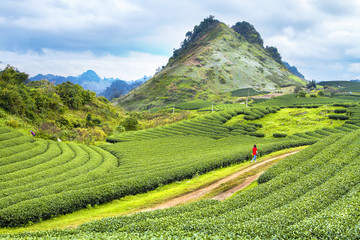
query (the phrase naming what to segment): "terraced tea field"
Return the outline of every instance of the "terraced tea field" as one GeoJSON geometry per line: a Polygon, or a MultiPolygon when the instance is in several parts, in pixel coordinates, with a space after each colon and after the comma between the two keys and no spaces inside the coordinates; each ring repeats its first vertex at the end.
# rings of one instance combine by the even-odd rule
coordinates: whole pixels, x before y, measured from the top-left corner
{"type": "Polygon", "coordinates": [[[287,147],[309,144],[309,140],[278,141],[259,140],[252,136],[226,138],[218,140],[204,137],[182,136],[143,141],[132,141],[99,147],[40,140],[35,141],[16,132],[1,128],[1,139],[0,178],[0,220],[1,226],[17,226],[39,221],[58,215],[84,208],[89,204],[93,205],[103,203],[126,195],[144,192],[170,182],[194,176],[231,163],[244,161],[250,157],[249,150],[254,141],[262,145],[262,153],[270,152],[287,147]]]}
{"type": "Polygon", "coordinates": [[[360,214],[358,210],[360,202],[360,176],[359,172],[360,164],[360,129],[349,134],[337,134],[327,138],[302,151],[287,158],[271,168],[260,177],[260,185],[224,201],[206,200],[168,209],[151,212],[145,212],[128,216],[108,218],[84,224],[75,230],[52,231],[0,236],[3,237],[18,237],[32,239],[43,237],[54,239],[94,239],[98,238],[135,239],[147,239],[156,238],[175,239],[179,238],[212,239],[224,238],[229,239],[307,239],[311,238],[322,239],[354,239],[358,238],[360,214]]]}
{"type": "MultiPolygon", "coordinates": [[[[284,164],[288,172],[293,171],[291,167],[318,156],[329,160],[335,157],[341,149],[346,149],[352,153],[348,148],[350,144],[355,150],[359,134],[360,108],[351,105],[334,114],[346,115],[350,119],[341,121],[345,124],[335,128],[324,128],[280,138],[258,138],[256,131],[263,126],[250,121],[263,118],[269,114],[275,114],[281,108],[273,107],[259,107],[253,108],[237,107],[165,126],[152,129],[116,135],[108,139],[115,143],[98,146],[91,146],[40,140],[25,136],[18,132],[7,128],[0,127],[0,226],[7,227],[26,225],[93,205],[107,202],[125,196],[146,192],[168,183],[184,179],[235,163],[249,160],[253,143],[258,145],[260,156],[281,149],[304,145],[314,144],[323,155],[319,155],[315,150],[303,151],[300,158],[291,157],[290,164],[284,164]],[[241,116],[249,122],[240,124],[226,125],[232,118],[241,116]],[[330,135],[334,135],[323,142],[315,143],[330,135]]],[[[196,213],[198,206],[206,207],[206,212],[216,213],[239,205],[244,206],[265,196],[253,198],[250,192],[250,196],[220,207],[216,211],[211,209],[212,205],[221,206],[216,202],[203,202],[179,209],[193,209],[189,212],[195,212],[194,217],[189,213],[195,222],[185,222],[173,228],[174,221],[183,221],[182,217],[160,221],[161,217],[154,218],[149,225],[142,220],[143,215],[134,215],[140,217],[139,225],[132,221],[133,230],[130,234],[126,225],[109,223],[109,225],[119,229],[119,237],[129,233],[131,237],[148,236],[142,231],[149,231],[150,236],[183,236],[177,234],[203,234],[204,232],[194,225],[196,221],[205,229],[214,229],[222,235],[222,230],[228,227],[238,234],[239,229],[245,228],[243,237],[262,236],[260,232],[252,234],[246,231],[248,225],[236,225],[232,228],[226,223],[238,218],[230,214],[230,218],[219,215],[219,227],[215,228],[216,224],[207,219],[207,215],[202,215],[203,222],[196,218],[204,213],[196,213]],[[153,223],[157,226],[159,233],[150,227],[153,223]]],[[[275,169],[265,173],[259,180],[266,186],[284,172],[279,163],[275,169]]],[[[90,227],[91,236],[96,238],[96,228],[90,227]]],[[[87,231],[87,227],[81,227],[81,234],[87,231]]],[[[262,216],[265,211],[251,216],[262,216]]],[[[284,178],[293,181],[295,177],[284,178]]],[[[128,221],[126,217],[118,221],[128,221]]],[[[272,233],[263,236],[276,236],[272,233]]],[[[269,203],[261,203],[261,207],[269,203]]],[[[357,152],[350,156],[356,157],[357,152]]],[[[262,185],[258,189],[263,189],[262,185]]]]}

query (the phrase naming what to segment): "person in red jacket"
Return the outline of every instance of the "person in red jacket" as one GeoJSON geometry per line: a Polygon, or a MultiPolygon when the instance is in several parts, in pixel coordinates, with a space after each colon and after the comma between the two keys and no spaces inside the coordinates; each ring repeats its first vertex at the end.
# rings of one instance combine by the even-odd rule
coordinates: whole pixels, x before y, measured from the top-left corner
{"type": "Polygon", "coordinates": [[[255,144],[253,148],[253,154],[252,152],[253,158],[251,161],[251,162],[255,161],[253,162],[258,162],[256,161],[257,155],[257,148],[255,144]]]}

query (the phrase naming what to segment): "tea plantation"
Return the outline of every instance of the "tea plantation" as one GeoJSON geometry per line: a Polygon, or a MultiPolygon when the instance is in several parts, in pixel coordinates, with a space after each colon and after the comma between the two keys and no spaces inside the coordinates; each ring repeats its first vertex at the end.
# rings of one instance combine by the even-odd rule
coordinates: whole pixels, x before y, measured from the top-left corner
{"type": "Polygon", "coordinates": [[[258,181],[260,185],[223,202],[208,200],[160,211],[136,214],[124,217],[111,218],[85,224],[74,230],[25,233],[14,235],[1,235],[0,238],[101,239],[142,239],[161,238],[165,239],[204,238],[215,239],[232,238],[239,239],[314,238],[357,238],[359,231],[357,225],[360,219],[358,212],[360,174],[359,176],[360,132],[360,108],[356,101],[338,99],[309,104],[301,101],[283,97],[249,107],[237,105],[192,119],[150,129],[113,135],[106,140],[110,143],[99,146],[92,146],[41,140],[26,136],[14,130],[0,126],[0,227],[18,227],[40,221],[126,196],[146,192],[168,183],[184,179],[235,163],[250,160],[252,145],[257,144],[260,156],[279,150],[304,145],[314,145],[297,154],[289,157],[262,174],[258,181]],[[270,114],[276,114],[280,109],[277,104],[283,107],[300,107],[311,108],[321,106],[322,102],[337,107],[330,115],[342,124],[335,127],[324,127],[318,130],[264,138],[261,124],[251,122],[261,119],[270,114]],[[243,119],[233,124],[226,124],[235,119],[243,119]]]}
{"type": "Polygon", "coordinates": [[[319,141],[312,146],[284,160],[263,174],[260,179],[261,184],[255,188],[242,192],[231,198],[222,202],[211,200],[207,200],[168,209],[141,213],[122,217],[108,218],[84,224],[75,230],[52,231],[0,236],[4,238],[13,238],[17,237],[31,239],[39,238],[58,239],[201,239],[337,239],[359,239],[360,201],[360,176],[359,172],[360,164],[360,129],[349,134],[337,134],[319,141]]]}
{"type": "Polygon", "coordinates": [[[277,150],[302,145],[311,144],[315,140],[302,138],[290,140],[276,139],[277,140],[261,139],[251,136],[236,136],[217,140],[205,137],[187,136],[177,136],[169,138],[159,138],[151,140],[135,141],[106,145],[102,148],[90,146],[41,140],[31,142],[32,139],[22,137],[15,131],[5,132],[9,129],[1,128],[1,146],[9,146],[0,150],[2,153],[0,171],[0,223],[2,227],[22,225],[47,219],[60,214],[68,213],[87,206],[107,202],[127,195],[141,193],[171,182],[187,178],[236,162],[244,161],[250,158],[249,150],[254,142],[261,145],[261,155],[277,150]],[[13,141],[18,138],[23,139],[24,143],[13,141]]]}

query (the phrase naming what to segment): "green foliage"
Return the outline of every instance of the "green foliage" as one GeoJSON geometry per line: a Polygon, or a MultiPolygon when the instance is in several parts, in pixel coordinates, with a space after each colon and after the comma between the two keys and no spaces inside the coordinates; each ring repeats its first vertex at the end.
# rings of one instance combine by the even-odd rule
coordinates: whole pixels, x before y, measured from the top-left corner
{"type": "Polygon", "coordinates": [[[316,87],[316,81],[314,80],[313,80],[309,81],[309,83],[305,86],[309,89],[315,89],[316,87]]]}
{"type": "Polygon", "coordinates": [[[342,120],[348,120],[350,117],[346,115],[329,115],[329,117],[328,115],[329,119],[342,120]]]}
{"type": "Polygon", "coordinates": [[[284,64],[282,62],[282,58],[276,47],[268,46],[267,45],[265,49],[275,61],[280,64],[284,64]]]}
{"type": "Polygon", "coordinates": [[[138,122],[136,118],[132,117],[128,117],[126,118],[125,118],[123,122],[121,124],[126,130],[127,131],[134,131],[138,129],[138,122]]]}
{"type": "Polygon", "coordinates": [[[287,134],[285,133],[273,133],[273,137],[276,138],[282,138],[287,136],[287,134]]]}
{"type": "Polygon", "coordinates": [[[0,90],[1,88],[0,96],[1,94],[0,103],[0,107],[13,114],[19,115],[33,119],[36,118],[35,112],[36,110],[36,105],[34,101],[31,97],[30,91],[25,87],[23,83],[27,80],[28,76],[27,74],[19,72],[18,70],[11,66],[7,66],[4,70],[0,72],[0,90]]]}
{"type": "Polygon", "coordinates": [[[210,107],[212,106],[212,102],[207,101],[195,100],[197,101],[182,102],[184,103],[175,104],[175,108],[185,110],[195,110],[203,108],[210,107]]]}
{"type": "Polygon", "coordinates": [[[72,83],[68,81],[63,83],[56,86],[56,92],[59,96],[63,102],[67,106],[72,109],[76,110],[88,103],[92,100],[91,92],[87,90],[83,90],[83,89],[80,85],[72,83]]]}
{"type": "MultiPolygon", "coordinates": [[[[68,82],[55,86],[48,81],[44,80],[31,82],[24,86],[24,82],[27,82],[27,74],[21,72],[9,66],[0,72],[0,108],[2,112],[3,123],[13,127],[22,128],[26,127],[31,129],[38,133],[36,137],[41,137],[45,139],[51,139],[62,138],[62,140],[79,140],[84,138],[79,134],[84,132],[74,128],[97,127],[102,127],[102,134],[96,134],[101,135],[111,132],[112,126],[119,125],[119,114],[121,110],[111,107],[110,103],[102,98],[96,98],[95,93],[83,89],[81,86],[68,82]],[[91,113],[93,117],[91,121],[85,122],[85,113],[91,113]],[[57,127],[43,127],[49,122],[55,123],[57,127]],[[104,121],[108,122],[106,127],[104,121]]],[[[96,137],[97,140],[105,137],[96,137]]],[[[89,136],[87,133],[82,136],[89,136]]]]}
{"type": "Polygon", "coordinates": [[[345,108],[339,108],[341,109],[336,109],[335,108],[334,113],[346,113],[347,111],[347,109],[345,108]]]}
{"type": "Polygon", "coordinates": [[[8,84],[15,85],[20,85],[24,83],[28,80],[28,74],[21,72],[17,69],[16,68],[9,65],[7,65],[7,67],[3,70],[0,73],[0,81],[8,84]]]}
{"type": "Polygon", "coordinates": [[[252,25],[249,23],[244,21],[242,22],[237,22],[232,28],[243,37],[244,37],[246,41],[253,44],[257,44],[263,47],[263,40],[261,37],[259,32],[257,32],[253,25],[252,25]]]}

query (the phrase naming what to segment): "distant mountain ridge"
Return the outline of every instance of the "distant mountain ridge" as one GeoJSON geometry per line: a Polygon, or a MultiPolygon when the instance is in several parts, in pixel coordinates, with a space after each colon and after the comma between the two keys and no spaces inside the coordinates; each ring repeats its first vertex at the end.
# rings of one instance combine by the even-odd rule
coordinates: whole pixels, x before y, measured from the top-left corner
{"type": "Polygon", "coordinates": [[[69,81],[73,83],[81,85],[85,89],[93,91],[99,95],[107,96],[100,94],[105,91],[108,86],[109,88],[114,81],[123,81],[123,89],[117,89],[117,92],[123,92],[124,95],[133,88],[138,86],[150,78],[150,76],[145,76],[137,80],[129,81],[121,80],[117,78],[101,78],[95,71],[91,70],[87,70],[87,71],[83,73],[76,77],[74,76],[69,76],[67,77],[50,74],[42,75],[44,74],[39,74],[33,77],[29,78],[30,81],[49,80],[47,81],[52,82],[56,85],[65,82],[69,81]]]}
{"type": "Polygon", "coordinates": [[[287,68],[287,69],[295,75],[301,78],[305,79],[304,75],[300,73],[296,67],[294,66],[292,66],[288,63],[284,61],[283,63],[287,68]]]}
{"type": "Polygon", "coordinates": [[[118,98],[126,94],[132,90],[133,89],[139,86],[149,79],[149,77],[144,76],[144,78],[137,80],[129,82],[122,80],[114,80],[109,87],[107,87],[104,91],[99,94],[99,96],[103,96],[109,100],[111,100],[115,98],[118,98]]]}
{"type": "Polygon", "coordinates": [[[275,47],[263,47],[261,37],[251,24],[244,22],[237,24],[232,28],[210,16],[202,21],[199,26],[195,26],[193,30],[186,33],[186,38],[181,44],[181,48],[174,50],[173,56],[169,58],[167,65],[144,84],[119,99],[119,104],[129,109],[137,109],[141,106],[145,109],[151,106],[159,106],[195,100],[210,100],[216,98],[223,98],[229,95],[231,91],[247,88],[251,88],[257,91],[274,91],[289,86],[306,86],[306,81],[290,72],[282,62],[280,55],[275,47]]]}

